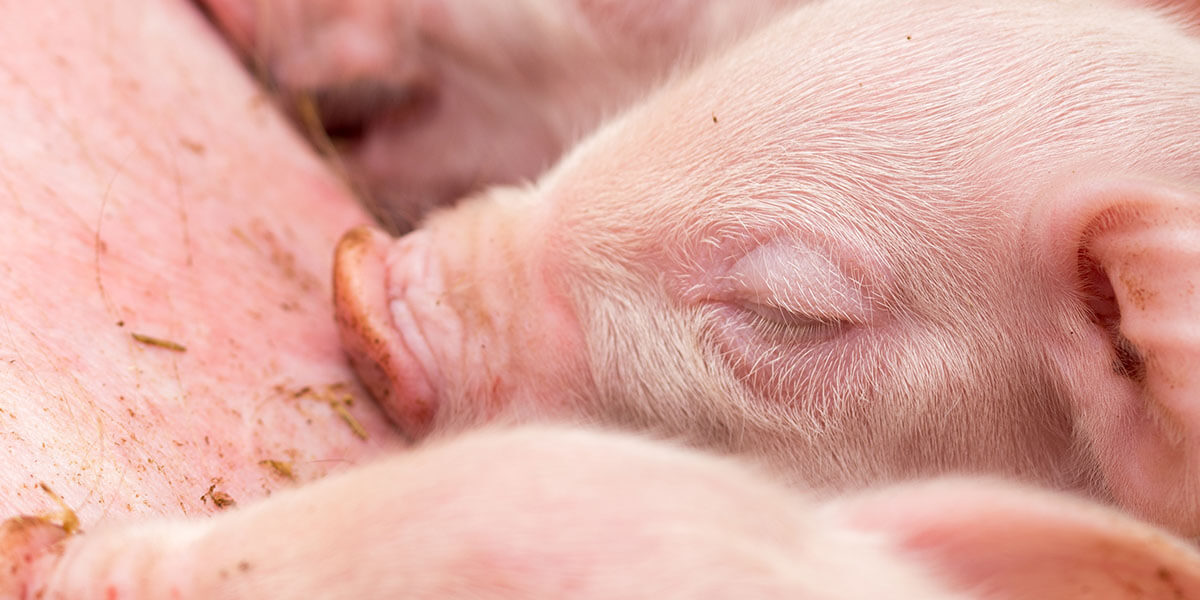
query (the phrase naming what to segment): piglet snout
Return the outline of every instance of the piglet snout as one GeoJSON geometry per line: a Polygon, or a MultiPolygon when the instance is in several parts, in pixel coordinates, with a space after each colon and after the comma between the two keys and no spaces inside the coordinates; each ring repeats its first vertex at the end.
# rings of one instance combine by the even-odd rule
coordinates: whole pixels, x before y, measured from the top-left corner
{"type": "Polygon", "coordinates": [[[423,324],[417,321],[403,296],[418,289],[418,279],[431,277],[427,234],[419,231],[396,241],[374,228],[360,227],[346,233],[337,246],[334,264],[334,296],[336,317],[343,345],[352,364],[363,383],[399,427],[413,437],[423,436],[431,427],[436,408],[435,393],[430,370],[434,368],[423,324]]]}

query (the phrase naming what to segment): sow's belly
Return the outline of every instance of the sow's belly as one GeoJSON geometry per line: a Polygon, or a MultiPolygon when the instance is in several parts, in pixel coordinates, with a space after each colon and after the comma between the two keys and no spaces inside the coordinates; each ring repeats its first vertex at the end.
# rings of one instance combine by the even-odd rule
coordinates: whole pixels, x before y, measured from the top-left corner
{"type": "Polygon", "coordinates": [[[339,234],[367,220],[350,195],[287,127],[193,7],[184,1],[55,1],[11,6],[0,27],[7,51],[0,58],[0,93],[5,97],[6,141],[0,148],[0,219],[6,230],[0,245],[0,515],[49,515],[61,520],[69,507],[84,530],[145,514],[192,515],[217,511],[322,477],[403,444],[354,379],[340,349],[330,306],[329,262],[339,234]]]}

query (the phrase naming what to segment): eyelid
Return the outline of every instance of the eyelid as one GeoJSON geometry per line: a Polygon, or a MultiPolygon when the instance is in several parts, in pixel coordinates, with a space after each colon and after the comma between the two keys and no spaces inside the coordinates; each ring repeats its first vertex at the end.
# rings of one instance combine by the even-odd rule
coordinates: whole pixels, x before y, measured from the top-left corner
{"type": "Polygon", "coordinates": [[[792,238],[776,238],[757,246],[733,263],[718,283],[726,300],[750,307],[767,307],[791,316],[791,320],[800,320],[822,323],[865,323],[869,320],[871,309],[863,281],[851,275],[851,270],[844,267],[846,259],[837,255],[839,250],[823,245],[816,245],[792,238]]]}

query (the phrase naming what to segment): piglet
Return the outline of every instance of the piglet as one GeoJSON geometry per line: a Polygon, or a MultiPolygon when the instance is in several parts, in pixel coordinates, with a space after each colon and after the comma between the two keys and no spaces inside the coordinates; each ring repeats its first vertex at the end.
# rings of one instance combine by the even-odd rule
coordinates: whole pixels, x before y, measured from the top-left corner
{"type": "Polygon", "coordinates": [[[1187,535],[1200,535],[1200,332],[1197,328],[1200,238],[1200,44],[1176,17],[1127,3],[849,0],[804,6],[654,94],[586,140],[535,185],[494,189],[431,217],[419,230],[395,240],[366,228],[348,233],[338,249],[335,276],[337,315],[347,349],[364,380],[399,426],[415,438],[490,421],[567,420],[649,430],[708,448],[755,457],[798,486],[836,492],[942,474],[991,474],[1084,492],[1187,535]]]}
{"type": "Polygon", "coordinates": [[[492,184],[515,183],[539,175],[582,135],[592,130],[603,118],[627,106],[671,73],[723,48],[784,8],[804,0],[657,0],[518,0],[203,0],[229,40],[277,92],[282,104],[325,149],[336,149],[336,161],[367,198],[369,207],[393,230],[406,231],[430,209],[492,184]]]}
{"type": "Polygon", "coordinates": [[[659,598],[918,599],[922,600],[1098,597],[1179,598],[1200,595],[1200,555],[1186,545],[1126,517],[1073,499],[987,481],[953,480],[875,490],[862,495],[823,501],[804,497],[735,462],[629,436],[551,428],[475,432],[448,443],[436,443],[206,521],[165,521],[97,531],[66,541],[44,553],[20,582],[0,572],[0,598],[85,600],[291,598],[659,598]]]}

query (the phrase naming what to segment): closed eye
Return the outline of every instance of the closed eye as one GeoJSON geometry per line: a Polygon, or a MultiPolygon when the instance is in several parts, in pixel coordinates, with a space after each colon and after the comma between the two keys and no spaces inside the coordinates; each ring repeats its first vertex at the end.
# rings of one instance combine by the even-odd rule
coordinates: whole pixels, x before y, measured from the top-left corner
{"type": "Polygon", "coordinates": [[[784,307],[769,303],[746,301],[737,303],[741,309],[753,315],[764,322],[795,329],[814,330],[822,330],[839,329],[856,325],[850,318],[828,314],[818,315],[798,312],[784,307]]]}
{"type": "Polygon", "coordinates": [[[787,238],[768,241],[740,258],[716,280],[715,299],[737,306],[765,321],[793,327],[837,327],[868,323],[872,312],[864,283],[843,266],[835,254],[821,246],[787,238]]]}

